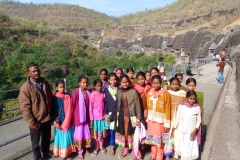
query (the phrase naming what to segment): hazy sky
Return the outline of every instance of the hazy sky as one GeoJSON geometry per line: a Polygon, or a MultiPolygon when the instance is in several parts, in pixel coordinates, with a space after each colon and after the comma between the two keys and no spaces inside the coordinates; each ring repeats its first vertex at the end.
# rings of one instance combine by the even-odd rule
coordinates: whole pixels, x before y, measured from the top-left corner
{"type": "Polygon", "coordinates": [[[33,2],[34,4],[49,3],[59,3],[72,4],[76,4],[83,7],[96,10],[97,11],[104,13],[110,16],[118,16],[122,15],[139,11],[143,11],[143,10],[156,8],[165,6],[174,2],[178,0],[67,0],[18,0],[19,2],[28,3],[33,2]]]}

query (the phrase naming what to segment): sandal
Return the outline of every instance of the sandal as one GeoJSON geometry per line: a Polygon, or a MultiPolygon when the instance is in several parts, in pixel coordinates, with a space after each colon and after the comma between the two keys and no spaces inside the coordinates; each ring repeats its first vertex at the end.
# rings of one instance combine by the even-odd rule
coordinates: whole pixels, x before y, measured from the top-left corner
{"type": "Polygon", "coordinates": [[[101,151],[104,156],[107,152],[108,151],[104,148],[102,148],[101,151]]]}
{"type": "Polygon", "coordinates": [[[120,150],[121,155],[122,153],[123,155],[124,150],[122,147],[120,150]]]}
{"type": "Polygon", "coordinates": [[[115,155],[114,147],[112,146],[111,145],[109,154],[113,156],[115,155]]]}
{"type": "Polygon", "coordinates": [[[118,159],[123,159],[126,155],[127,154],[122,154],[118,156],[118,159]]]}
{"type": "Polygon", "coordinates": [[[97,156],[98,153],[100,149],[98,148],[96,149],[95,149],[93,153],[92,152],[91,156],[97,156]]]}
{"type": "Polygon", "coordinates": [[[118,159],[122,159],[128,155],[128,153],[124,153],[120,155],[119,154],[118,159]]]}
{"type": "Polygon", "coordinates": [[[90,153],[87,149],[85,153],[86,155],[90,155],[90,153]]]}

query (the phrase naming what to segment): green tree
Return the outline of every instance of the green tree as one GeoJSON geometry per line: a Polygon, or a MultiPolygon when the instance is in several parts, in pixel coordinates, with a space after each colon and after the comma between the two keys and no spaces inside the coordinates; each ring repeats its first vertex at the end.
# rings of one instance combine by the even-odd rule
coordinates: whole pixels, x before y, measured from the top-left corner
{"type": "Polygon", "coordinates": [[[76,51],[76,56],[79,57],[86,57],[87,55],[87,54],[83,48],[78,48],[76,51]]]}
{"type": "Polygon", "coordinates": [[[116,54],[116,56],[120,57],[124,54],[119,50],[117,50],[115,54],[116,54]]]}

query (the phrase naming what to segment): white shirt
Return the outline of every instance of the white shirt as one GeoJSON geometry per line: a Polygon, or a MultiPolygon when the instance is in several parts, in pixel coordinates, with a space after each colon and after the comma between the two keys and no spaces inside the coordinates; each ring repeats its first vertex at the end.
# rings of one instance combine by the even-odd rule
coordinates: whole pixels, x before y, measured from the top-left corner
{"type": "Polygon", "coordinates": [[[191,134],[194,129],[199,127],[201,123],[201,110],[199,106],[193,107],[188,107],[185,105],[179,105],[177,111],[177,113],[175,121],[173,127],[178,129],[180,131],[184,133],[188,133],[191,134]]]}

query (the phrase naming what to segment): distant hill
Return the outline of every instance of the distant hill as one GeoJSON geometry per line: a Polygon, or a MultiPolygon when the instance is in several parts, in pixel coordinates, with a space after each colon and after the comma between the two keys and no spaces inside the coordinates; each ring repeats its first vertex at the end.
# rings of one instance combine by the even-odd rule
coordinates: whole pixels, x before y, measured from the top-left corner
{"type": "Polygon", "coordinates": [[[31,4],[9,1],[1,1],[0,4],[0,11],[5,14],[11,17],[19,17],[27,19],[34,21],[47,23],[48,26],[55,27],[76,27],[93,28],[97,27],[99,28],[103,28],[107,27],[111,25],[117,25],[117,19],[106,15],[102,13],[76,5],[56,4],[37,4],[29,3],[31,4]]]}
{"type": "Polygon", "coordinates": [[[178,21],[176,20],[185,19],[191,17],[205,15],[212,11],[217,11],[223,9],[227,9],[236,8],[240,6],[240,0],[178,0],[177,2],[170,4],[165,7],[142,11],[125,15],[118,17],[111,17],[105,14],[89,9],[77,5],[57,4],[43,4],[23,3],[10,1],[6,0],[0,2],[0,11],[5,14],[11,17],[19,17],[30,20],[40,22],[48,26],[53,27],[57,27],[61,28],[65,27],[70,28],[106,28],[118,26],[146,24],[151,24],[156,23],[178,21]]]}
{"type": "Polygon", "coordinates": [[[119,21],[121,21],[122,25],[128,25],[145,24],[149,24],[154,23],[174,21],[191,17],[199,15],[203,15],[208,13],[211,11],[218,11],[216,10],[235,8],[240,6],[240,0],[178,0],[178,1],[172,4],[166,6],[162,8],[158,8],[130,14],[121,16],[122,17],[118,17],[119,21]]]}

